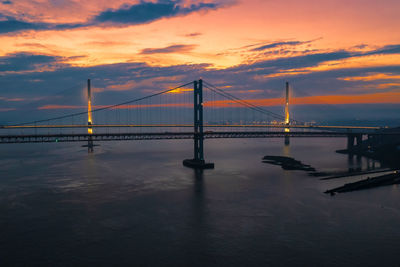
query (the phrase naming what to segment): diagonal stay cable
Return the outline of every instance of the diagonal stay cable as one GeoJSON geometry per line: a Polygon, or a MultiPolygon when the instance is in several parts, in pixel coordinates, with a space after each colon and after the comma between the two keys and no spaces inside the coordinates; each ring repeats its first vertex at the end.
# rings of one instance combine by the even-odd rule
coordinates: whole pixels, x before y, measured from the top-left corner
{"type": "Polygon", "coordinates": [[[208,87],[210,86],[205,85],[205,87],[220,95],[233,101],[243,106],[245,106],[251,109],[274,117],[280,119],[284,119],[284,117],[278,114],[276,114],[267,110],[265,110],[257,106],[236,97],[230,94],[225,92],[222,90],[215,87],[214,86],[215,89],[208,87]]]}
{"type": "MultiPolygon", "coordinates": [[[[225,97],[230,99],[235,102],[246,106],[252,109],[262,113],[267,114],[273,117],[284,120],[284,116],[275,113],[268,110],[262,108],[244,100],[237,97],[229,93],[224,91],[213,85],[205,81],[203,82],[205,83],[207,88],[217,93],[219,92],[219,94],[224,96],[225,97]],[[207,86],[212,86],[215,90],[209,87],[207,86]],[[215,91],[217,90],[218,92],[215,91]]],[[[297,120],[296,120],[291,120],[302,124],[305,123],[297,120]]]]}
{"type": "MultiPolygon", "coordinates": [[[[230,96],[223,93],[205,85],[204,87],[209,89],[217,94],[229,99],[243,106],[245,106],[256,111],[260,112],[264,114],[271,115],[270,113],[266,112],[265,111],[260,109],[247,104],[248,103],[242,102],[231,97],[230,96]]],[[[279,118],[281,118],[280,116],[279,118]]]]}
{"type": "MultiPolygon", "coordinates": [[[[191,84],[193,84],[193,82],[189,82],[189,83],[184,84],[171,89],[166,90],[150,95],[135,99],[121,103],[100,108],[94,109],[93,108],[92,113],[104,110],[111,109],[116,107],[125,105],[129,104],[143,100],[160,95],[179,89],[187,86],[191,84]]],[[[88,111],[84,111],[86,112],[81,112],[60,116],[47,119],[28,122],[16,124],[12,126],[20,126],[38,123],[45,122],[62,119],[71,117],[76,116],[83,115],[88,113],[88,111]]]]}
{"type": "Polygon", "coordinates": [[[229,99],[237,103],[245,106],[262,113],[270,115],[276,118],[283,119],[284,117],[280,115],[264,109],[248,102],[233,95],[222,90],[211,84],[207,82],[203,82],[207,84],[205,87],[224,97],[229,99]],[[207,85],[214,87],[212,88],[208,87],[207,85]]]}

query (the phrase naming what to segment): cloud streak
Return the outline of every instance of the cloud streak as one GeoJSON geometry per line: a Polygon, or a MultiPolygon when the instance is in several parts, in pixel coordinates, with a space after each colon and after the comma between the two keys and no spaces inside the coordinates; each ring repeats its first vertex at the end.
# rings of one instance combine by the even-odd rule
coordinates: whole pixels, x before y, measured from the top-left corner
{"type": "Polygon", "coordinates": [[[167,47],[161,48],[147,48],[142,50],[141,53],[142,54],[157,54],[176,53],[184,53],[193,50],[196,45],[172,45],[167,47]]]}
{"type": "MultiPolygon", "coordinates": [[[[356,95],[330,95],[320,96],[298,97],[291,98],[291,105],[321,105],[322,102],[324,105],[353,104],[367,104],[371,103],[378,104],[397,104],[400,100],[400,93],[396,92],[389,93],[380,93],[356,95]]],[[[264,99],[247,99],[246,102],[259,107],[266,107],[283,106],[285,102],[285,98],[268,98],[264,99]]],[[[118,109],[125,109],[155,107],[187,107],[191,109],[192,105],[187,103],[175,103],[169,104],[151,104],[129,105],[122,105],[115,108],[118,109]]],[[[239,107],[239,108],[244,106],[236,101],[228,100],[213,100],[213,101],[204,101],[204,107],[209,108],[219,108],[223,107],[228,108],[239,107]]],[[[48,110],[59,109],[63,110],[68,109],[85,109],[87,106],[71,105],[65,105],[49,104],[36,108],[39,110],[48,110]]],[[[104,108],[109,106],[100,105],[96,105],[92,108],[104,108]]],[[[183,92],[192,91],[192,89],[188,89],[183,92]]]]}
{"type": "Polygon", "coordinates": [[[26,53],[17,53],[13,54],[10,54],[6,56],[0,58],[0,72],[11,72],[26,71],[35,70],[39,66],[50,66],[56,63],[60,60],[60,57],[44,55],[38,55],[26,53]]]}
{"type": "Polygon", "coordinates": [[[262,51],[279,47],[286,46],[296,46],[304,44],[310,42],[294,41],[288,41],[286,42],[276,42],[265,45],[260,46],[252,49],[251,51],[262,51]]]}
{"type": "MultiPolygon", "coordinates": [[[[9,98],[18,98],[27,95],[37,96],[36,88],[41,90],[45,94],[54,90],[54,84],[61,85],[71,85],[89,78],[93,79],[94,87],[98,89],[97,100],[115,103],[129,95],[140,96],[160,90],[201,77],[221,87],[229,85],[228,89],[232,94],[239,93],[245,98],[250,96],[264,98],[267,93],[272,98],[280,97],[283,81],[288,80],[296,85],[297,93],[303,86],[310,95],[320,95],[322,89],[324,94],[355,94],[379,92],[387,92],[399,87],[400,77],[398,66],[374,67],[342,68],[338,68],[314,71],[310,69],[323,64],[337,66],[338,62],[367,54],[381,54],[385,57],[393,57],[398,56],[396,44],[389,48],[385,47],[362,53],[355,53],[343,50],[316,54],[261,61],[223,69],[214,69],[208,64],[188,64],[165,67],[153,66],[143,63],[126,63],[103,65],[88,67],[76,67],[66,64],[68,58],[53,56],[23,53],[10,54],[4,57],[0,57],[0,71],[3,87],[3,96],[9,98]],[[291,71],[296,68],[307,71],[291,71]],[[389,83],[381,83],[387,79],[389,83]]],[[[158,48],[150,48],[142,54],[158,54],[179,52],[191,49],[193,47],[182,45],[177,45],[158,48]]]]}

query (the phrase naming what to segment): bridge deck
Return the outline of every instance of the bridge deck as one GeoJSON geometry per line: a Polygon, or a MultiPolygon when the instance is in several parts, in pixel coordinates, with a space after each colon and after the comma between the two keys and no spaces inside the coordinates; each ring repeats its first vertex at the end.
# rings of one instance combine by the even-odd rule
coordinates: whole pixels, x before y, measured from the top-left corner
{"type": "MultiPolygon", "coordinates": [[[[0,135],[0,144],[13,143],[34,143],[57,142],[83,142],[91,139],[94,141],[108,141],[131,140],[153,140],[176,139],[194,139],[194,132],[164,132],[162,133],[117,133],[71,134],[54,134],[32,135],[0,135]]],[[[219,138],[269,138],[292,137],[344,137],[348,136],[348,133],[333,132],[324,131],[318,132],[274,132],[273,131],[267,132],[263,131],[241,132],[234,132],[229,131],[225,132],[204,132],[204,139],[219,138]]]]}
{"type": "MultiPolygon", "coordinates": [[[[383,127],[359,126],[347,126],[329,125],[296,125],[274,124],[208,124],[204,124],[203,127],[206,128],[273,128],[277,129],[282,128],[307,129],[325,130],[327,129],[334,130],[381,130],[383,127]]],[[[93,124],[89,127],[94,128],[193,128],[193,124],[106,124],[93,124]]],[[[83,128],[87,129],[89,125],[71,125],[65,124],[67,125],[4,125],[0,126],[0,129],[48,129],[73,128],[83,128]]]]}

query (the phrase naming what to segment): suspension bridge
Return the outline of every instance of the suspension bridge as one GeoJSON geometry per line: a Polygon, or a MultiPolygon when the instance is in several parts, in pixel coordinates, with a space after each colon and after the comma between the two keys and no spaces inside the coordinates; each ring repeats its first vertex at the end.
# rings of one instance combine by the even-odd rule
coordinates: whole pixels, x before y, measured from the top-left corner
{"type": "Polygon", "coordinates": [[[74,142],[84,142],[89,152],[93,152],[97,142],[106,141],[137,140],[194,139],[194,159],[184,160],[184,165],[197,168],[213,168],[214,164],[204,162],[204,140],[211,138],[272,138],[283,137],[288,145],[290,137],[347,137],[347,149],[352,150],[362,145],[364,139],[372,140],[387,135],[400,135],[392,131],[385,131],[379,127],[339,126],[313,125],[289,118],[289,84],[286,83],[285,111],[283,115],[272,112],[258,105],[254,101],[244,100],[220,88],[200,79],[166,90],[113,105],[103,106],[92,106],[92,99],[91,80],[87,84],[87,106],[85,111],[34,121],[0,126],[0,144],[19,143],[74,142]]]}

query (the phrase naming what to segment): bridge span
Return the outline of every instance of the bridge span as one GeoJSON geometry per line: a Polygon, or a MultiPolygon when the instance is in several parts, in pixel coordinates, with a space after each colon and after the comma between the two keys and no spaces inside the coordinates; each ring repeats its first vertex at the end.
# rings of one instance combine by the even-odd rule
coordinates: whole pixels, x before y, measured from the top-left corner
{"type": "Polygon", "coordinates": [[[289,138],[313,138],[318,137],[341,138],[347,138],[347,147],[349,151],[360,148],[365,140],[380,140],[387,135],[400,135],[398,132],[387,131],[381,127],[359,126],[317,125],[289,119],[289,86],[286,82],[285,117],[256,105],[251,101],[247,101],[239,98],[202,80],[195,81],[170,89],[114,105],[92,107],[91,90],[90,80],[88,80],[87,92],[88,100],[87,111],[75,113],[24,123],[4,125],[0,126],[0,144],[31,143],[87,142],[88,152],[93,152],[94,142],[133,140],[153,140],[194,139],[194,159],[185,160],[184,164],[191,167],[200,168],[213,167],[213,164],[206,164],[204,158],[204,139],[227,138],[285,138],[285,144],[289,144],[289,138]],[[187,88],[191,84],[194,88],[187,88]]]}
{"type": "MultiPolygon", "coordinates": [[[[146,133],[96,133],[90,134],[86,133],[78,134],[67,134],[17,135],[0,135],[0,144],[23,143],[45,143],[68,142],[86,142],[90,140],[95,141],[112,141],[135,140],[160,140],[183,139],[194,139],[196,133],[192,132],[171,132],[155,133],[150,132],[146,133]]],[[[349,135],[359,136],[365,135],[369,136],[397,135],[397,133],[363,133],[351,134],[344,132],[321,131],[293,132],[271,131],[220,131],[216,132],[212,131],[207,131],[203,133],[203,139],[246,138],[314,138],[319,137],[340,138],[349,137],[349,135]]]]}

